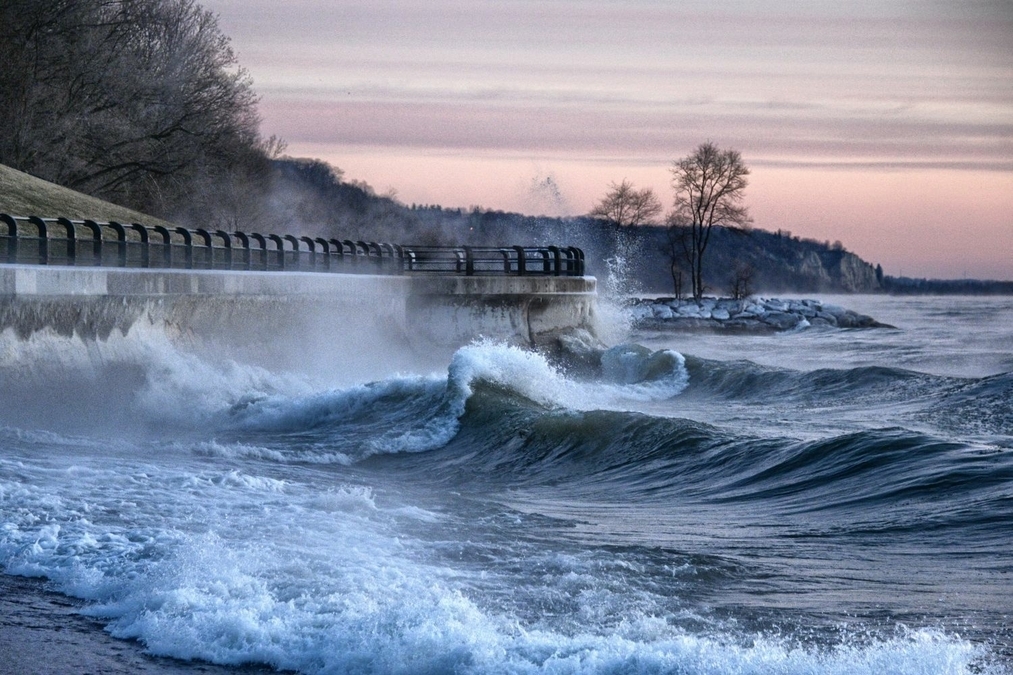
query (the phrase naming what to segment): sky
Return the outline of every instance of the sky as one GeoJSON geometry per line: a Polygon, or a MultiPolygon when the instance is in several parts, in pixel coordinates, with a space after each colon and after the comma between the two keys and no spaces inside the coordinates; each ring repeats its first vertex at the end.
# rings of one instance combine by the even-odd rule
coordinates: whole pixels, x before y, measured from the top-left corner
{"type": "Polygon", "coordinates": [[[1013,0],[709,0],[370,0],[203,0],[202,5],[215,12],[261,98],[262,132],[284,138],[291,156],[320,158],[405,203],[511,210],[534,215],[585,215],[614,183],[627,178],[638,187],[652,187],[666,206],[673,201],[670,166],[705,141],[740,151],[751,172],[745,200],[756,227],[841,243],[892,275],[1013,279],[1013,0]]]}

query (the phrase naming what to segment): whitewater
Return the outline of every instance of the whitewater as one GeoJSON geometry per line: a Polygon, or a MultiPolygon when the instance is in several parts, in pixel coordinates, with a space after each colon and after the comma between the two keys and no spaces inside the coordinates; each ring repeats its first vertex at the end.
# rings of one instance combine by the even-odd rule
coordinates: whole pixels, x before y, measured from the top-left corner
{"type": "MultiPolygon", "coordinates": [[[[858,296],[828,299],[896,327],[861,330],[811,329],[772,335],[720,335],[631,330],[612,339],[596,370],[484,338],[450,353],[401,353],[396,363],[364,351],[339,358],[360,367],[282,370],[267,362],[240,362],[149,324],[94,340],[39,331],[29,337],[0,333],[0,568],[7,597],[0,620],[0,642],[29,625],[52,632],[67,624],[100,637],[71,661],[76,672],[521,673],[836,674],[1013,673],[1013,299],[858,296]]],[[[13,663],[16,647],[0,647],[0,672],[13,663]]]]}

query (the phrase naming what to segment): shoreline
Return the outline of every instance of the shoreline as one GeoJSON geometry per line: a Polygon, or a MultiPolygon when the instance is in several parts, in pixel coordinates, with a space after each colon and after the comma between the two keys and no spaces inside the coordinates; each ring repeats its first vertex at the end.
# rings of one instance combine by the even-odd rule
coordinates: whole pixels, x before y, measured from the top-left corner
{"type": "Polygon", "coordinates": [[[199,673],[210,675],[263,675],[279,672],[266,666],[222,666],[204,662],[191,662],[148,654],[139,641],[115,638],[105,631],[102,622],[81,614],[84,602],[51,590],[46,580],[1,573],[0,578],[0,672],[24,675],[49,675],[53,673],[101,673],[105,675],[129,675],[139,673],[150,675],[177,675],[199,673]]]}

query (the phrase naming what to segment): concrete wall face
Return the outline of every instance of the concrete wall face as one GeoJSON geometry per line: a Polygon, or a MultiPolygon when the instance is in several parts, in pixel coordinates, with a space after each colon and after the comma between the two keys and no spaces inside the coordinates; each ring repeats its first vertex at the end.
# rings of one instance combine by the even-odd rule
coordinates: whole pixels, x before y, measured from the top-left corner
{"type": "Polygon", "coordinates": [[[348,275],[289,272],[258,272],[54,267],[0,265],[0,330],[12,329],[21,337],[48,328],[60,333],[102,338],[117,329],[125,334],[136,321],[162,322],[185,334],[214,335],[225,331],[234,336],[284,337],[297,345],[311,332],[318,338],[358,331],[398,332],[408,344],[456,347],[480,336],[532,345],[572,328],[589,326],[594,313],[595,279],[588,277],[437,277],[348,275]]]}

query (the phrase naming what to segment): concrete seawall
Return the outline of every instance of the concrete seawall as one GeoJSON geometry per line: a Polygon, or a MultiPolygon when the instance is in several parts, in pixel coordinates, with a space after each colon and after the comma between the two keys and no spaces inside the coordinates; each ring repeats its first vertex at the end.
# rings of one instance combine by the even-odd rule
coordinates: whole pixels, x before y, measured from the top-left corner
{"type": "Polygon", "coordinates": [[[272,337],[285,339],[289,350],[310,334],[339,341],[343,335],[365,332],[395,334],[416,348],[458,346],[480,336],[528,345],[539,344],[568,329],[591,326],[595,313],[596,283],[594,277],[514,276],[385,276],[282,272],[141,269],[5,265],[0,266],[0,330],[11,329],[22,338],[47,328],[60,334],[105,339],[115,330],[125,334],[138,322],[165,325],[178,334],[202,337],[230,334],[232,343],[255,338],[262,343],[272,337]]]}

